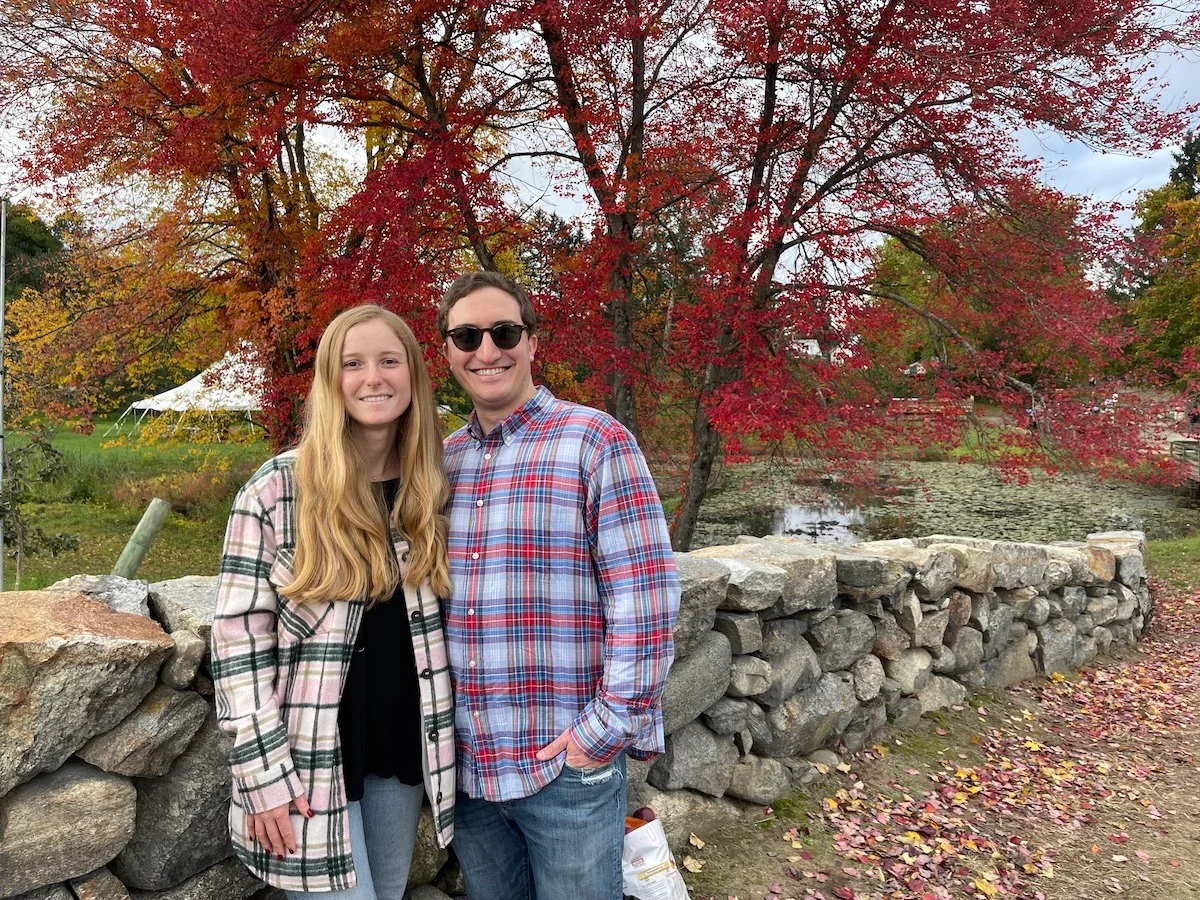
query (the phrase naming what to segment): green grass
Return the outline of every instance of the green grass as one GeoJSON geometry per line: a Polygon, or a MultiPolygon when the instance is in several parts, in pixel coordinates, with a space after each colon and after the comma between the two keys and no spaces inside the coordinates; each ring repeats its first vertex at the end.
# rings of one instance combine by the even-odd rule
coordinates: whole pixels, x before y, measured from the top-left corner
{"type": "Polygon", "coordinates": [[[1150,573],[1155,576],[1169,581],[1180,587],[1191,587],[1200,584],[1200,534],[1166,540],[1152,540],[1147,542],[1147,566],[1150,573]]]}

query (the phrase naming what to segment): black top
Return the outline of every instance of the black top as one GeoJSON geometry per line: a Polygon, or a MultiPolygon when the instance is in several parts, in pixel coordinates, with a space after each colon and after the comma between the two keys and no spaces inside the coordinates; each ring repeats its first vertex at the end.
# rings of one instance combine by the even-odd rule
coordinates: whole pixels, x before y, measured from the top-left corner
{"type": "MultiPolygon", "coordinates": [[[[423,782],[420,704],[416,667],[402,585],[398,586],[389,601],[378,603],[364,613],[339,710],[339,725],[347,801],[362,800],[364,775],[370,774],[386,778],[395,777],[405,785],[419,785],[423,782]]],[[[381,483],[388,510],[393,506],[399,487],[399,478],[381,483]]]]}

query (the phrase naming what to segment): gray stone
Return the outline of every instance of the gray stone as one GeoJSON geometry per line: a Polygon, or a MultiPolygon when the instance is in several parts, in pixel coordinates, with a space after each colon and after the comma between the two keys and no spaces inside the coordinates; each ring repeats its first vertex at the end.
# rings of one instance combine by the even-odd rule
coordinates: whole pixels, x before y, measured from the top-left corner
{"type": "Polygon", "coordinates": [[[1096,640],[1097,644],[1098,653],[1107,654],[1113,641],[1113,633],[1103,626],[1095,626],[1091,636],[1096,640]]]}
{"type": "Polygon", "coordinates": [[[989,630],[984,636],[984,659],[991,659],[1007,646],[1014,617],[1014,610],[1007,606],[1002,606],[992,611],[989,630]]]}
{"type": "Polygon", "coordinates": [[[131,891],[131,900],[246,900],[265,888],[265,884],[253,876],[237,858],[230,858],[222,861],[176,886],[161,892],[131,891]]]}
{"type": "Polygon", "coordinates": [[[131,900],[123,884],[105,868],[101,868],[85,875],[70,879],[69,884],[73,893],[78,900],[131,900]]]}
{"type": "Polygon", "coordinates": [[[841,742],[847,752],[856,753],[869,742],[877,738],[887,726],[887,714],[885,702],[880,696],[857,707],[853,713],[851,720],[841,737],[841,742]]]}
{"type": "Polygon", "coordinates": [[[730,577],[725,598],[719,608],[737,611],[756,611],[771,607],[781,595],[787,572],[776,566],[755,561],[722,557],[719,561],[730,569],[730,577]]]}
{"type": "Polygon", "coordinates": [[[1076,643],[1076,651],[1073,663],[1075,669],[1078,670],[1083,668],[1093,662],[1098,654],[1098,641],[1092,636],[1082,636],[1081,634],[1076,643]]]}
{"type": "Polygon", "coordinates": [[[885,677],[880,689],[880,695],[888,705],[890,709],[903,694],[901,684],[890,678],[885,677]]]}
{"type": "Polygon", "coordinates": [[[627,810],[634,811],[646,804],[646,793],[648,789],[648,775],[654,764],[654,760],[644,761],[626,757],[626,790],[627,810]]]}
{"type": "Polygon", "coordinates": [[[936,612],[924,614],[921,622],[918,626],[913,636],[913,645],[929,648],[940,647],[950,618],[950,614],[948,608],[936,612]]]}
{"type": "Polygon", "coordinates": [[[826,767],[829,769],[834,769],[841,764],[841,759],[839,755],[831,749],[825,748],[820,748],[808,754],[808,761],[813,764],[826,767]]]}
{"type": "Polygon", "coordinates": [[[1077,617],[1074,622],[1077,632],[1082,635],[1091,635],[1096,626],[1095,620],[1089,615],[1085,613],[1077,617]]]}
{"type": "Polygon", "coordinates": [[[977,594],[972,596],[972,610],[969,622],[971,627],[981,632],[987,632],[990,623],[991,601],[995,594],[977,594]]]}
{"type": "Polygon", "coordinates": [[[1098,625],[1107,625],[1118,619],[1119,601],[1113,596],[1107,595],[1102,597],[1094,597],[1089,599],[1087,605],[1087,612],[1098,625]]]}
{"type": "Polygon", "coordinates": [[[683,659],[675,661],[670,670],[662,699],[664,733],[669,735],[695,719],[721,697],[725,694],[729,681],[732,656],[728,639],[722,634],[710,631],[701,636],[691,653],[683,659]]]}
{"type": "Polygon", "coordinates": [[[1150,612],[1152,605],[1152,598],[1148,587],[1144,585],[1135,590],[1135,595],[1137,599],[1139,612],[1144,615],[1150,612]]]}
{"type": "Polygon", "coordinates": [[[903,540],[868,542],[856,545],[855,549],[860,552],[882,555],[906,564],[913,575],[911,585],[922,601],[943,597],[957,580],[957,562],[951,550],[934,550],[916,547],[911,541],[903,540]]]}
{"type": "Polygon", "coordinates": [[[1037,672],[1032,655],[1040,643],[1036,634],[1030,633],[1004,650],[993,659],[988,661],[984,667],[989,685],[999,688],[1013,685],[1036,676],[1037,672]]]}
{"type": "Polygon", "coordinates": [[[1050,611],[1049,599],[1041,595],[1037,595],[1030,602],[1021,618],[1022,620],[1035,627],[1043,624],[1049,619],[1050,611]]]}
{"type": "MultiPolygon", "coordinates": [[[[806,689],[817,683],[821,676],[822,670],[817,654],[806,640],[802,637],[793,644],[770,656],[771,669],[769,686],[758,696],[758,701],[768,706],[777,706],[798,691],[806,689]]],[[[769,623],[768,630],[774,623],[769,623]]],[[[772,646],[777,642],[771,641],[772,646]]]]}
{"type": "Polygon", "coordinates": [[[1136,588],[1148,577],[1144,566],[1145,534],[1139,531],[1119,531],[1089,534],[1087,539],[1088,547],[1097,547],[1110,550],[1115,556],[1115,579],[1132,588],[1136,588]]]}
{"type": "Polygon", "coordinates": [[[723,634],[729,639],[732,653],[738,655],[752,653],[760,649],[763,643],[763,624],[758,615],[751,613],[738,613],[722,610],[716,613],[713,629],[723,634]]]}
{"type": "Polygon", "coordinates": [[[732,740],[727,736],[716,735],[699,722],[691,722],[670,737],[666,743],[666,752],[656,761],[649,774],[648,783],[661,790],[691,789],[716,797],[723,796],[730,784],[734,767],[738,760],[738,752],[732,740]]]}
{"type": "Polygon", "coordinates": [[[769,738],[763,742],[755,734],[755,747],[759,755],[777,758],[805,754],[835,740],[846,728],[857,705],[849,676],[830,673],[823,676],[815,686],[795,694],[768,712],[769,738]]]}
{"type": "Polygon", "coordinates": [[[128,886],[144,890],[159,890],[175,886],[232,854],[227,822],[232,782],[228,761],[233,740],[217,729],[215,712],[211,712],[187,749],[176,761],[164,777],[138,780],[137,817],[133,838],[110,864],[110,869],[128,886]]]}
{"type": "Polygon", "coordinates": [[[1049,619],[1055,619],[1064,617],[1064,605],[1061,598],[1051,597],[1049,600],[1049,619]]]}
{"type": "Polygon", "coordinates": [[[905,730],[913,728],[919,723],[922,712],[920,701],[915,697],[901,697],[893,708],[888,711],[889,720],[897,730],[905,730]]]}
{"type": "MultiPolygon", "coordinates": [[[[772,620],[763,624],[761,632],[761,641],[758,653],[769,661],[785,654],[796,645],[807,644],[804,636],[809,630],[810,626],[802,619],[792,617],[772,620]]],[[[829,626],[821,624],[821,628],[836,629],[836,622],[832,621],[829,626]]]]}
{"type": "Polygon", "coordinates": [[[854,610],[867,616],[873,619],[880,619],[891,614],[885,610],[883,601],[888,598],[873,598],[868,600],[853,601],[854,606],[854,610]]]}
{"type": "Polygon", "coordinates": [[[875,622],[875,638],[872,648],[872,653],[883,659],[898,659],[902,653],[911,646],[911,636],[896,621],[890,618],[885,618],[875,622]]]}
{"type": "Polygon", "coordinates": [[[715,560],[701,558],[688,553],[676,553],[675,558],[680,584],[681,594],[679,614],[673,629],[676,658],[681,658],[690,652],[702,634],[713,628],[717,609],[725,599],[730,573],[728,567],[715,560]]]}
{"type": "Polygon", "coordinates": [[[1074,624],[1065,618],[1050,621],[1036,629],[1038,639],[1037,658],[1039,671],[1043,674],[1048,675],[1056,672],[1067,674],[1072,673],[1077,634],[1074,624]]]}
{"type": "Polygon", "coordinates": [[[149,617],[148,590],[147,581],[133,580],[110,574],[97,576],[91,575],[77,575],[58,581],[44,590],[78,592],[103,604],[113,611],[149,617]]]}
{"type": "Polygon", "coordinates": [[[988,687],[989,683],[988,673],[983,664],[979,664],[967,670],[956,673],[954,677],[955,679],[972,691],[980,691],[988,687]]]}
{"type": "Polygon", "coordinates": [[[832,642],[837,628],[837,622],[835,616],[832,614],[815,622],[809,622],[807,632],[814,643],[820,645],[832,642]]]}
{"type": "Polygon", "coordinates": [[[77,754],[80,758],[106,771],[129,776],[158,776],[166,773],[176,758],[184,752],[207,715],[209,705],[196,693],[178,691],[160,684],[147,696],[133,713],[111,730],[90,740],[77,754]]]}
{"type": "Polygon", "coordinates": [[[35,889],[17,896],[12,900],[75,900],[74,896],[65,884],[56,884],[35,889]]]}
{"type": "Polygon", "coordinates": [[[963,703],[966,698],[966,690],[961,684],[954,680],[943,676],[932,675],[927,682],[916,694],[921,707],[922,714],[954,705],[963,703]]]}
{"type": "Polygon", "coordinates": [[[953,644],[960,628],[969,623],[972,609],[972,601],[970,595],[961,591],[956,590],[951,592],[947,599],[947,609],[949,616],[945,632],[943,636],[943,642],[948,646],[953,644]]]}
{"type": "Polygon", "coordinates": [[[421,808],[408,881],[408,886],[433,882],[449,857],[449,851],[438,847],[434,822],[429,806],[427,804],[421,808]]]}
{"type": "Polygon", "coordinates": [[[837,558],[837,584],[838,592],[859,601],[886,596],[895,596],[907,587],[913,576],[911,568],[898,560],[881,556],[835,546],[833,550],[837,558]]]}
{"type": "Polygon", "coordinates": [[[216,609],[218,577],[214,576],[187,576],[180,578],[149,584],[149,604],[152,615],[170,632],[186,630],[196,634],[207,646],[216,609]]]}
{"type": "Polygon", "coordinates": [[[736,699],[729,697],[722,697],[702,714],[705,724],[715,733],[725,735],[732,735],[747,728],[749,708],[754,705],[751,701],[736,699]]]}
{"type": "Polygon", "coordinates": [[[756,696],[765,692],[772,684],[772,670],[771,663],[759,657],[742,655],[734,657],[731,664],[731,672],[727,695],[735,698],[756,696]]]}
{"type": "Polygon", "coordinates": [[[921,623],[924,615],[919,601],[914,592],[905,592],[897,598],[896,619],[900,627],[911,636],[915,635],[917,630],[921,623]]]}
{"type": "Polygon", "coordinates": [[[124,847],[134,831],[136,791],[128,779],[100,771],[82,762],[70,761],[55,771],[17,787],[0,800],[0,896],[7,897],[86,874],[105,864],[124,847]]]}
{"type": "Polygon", "coordinates": [[[1087,589],[1076,586],[1065,586],[1061,592],[1061,599],[1064,617],[1075,618],[1085,610],[1088,600],[1087,589]]]}
{"type": "Polygon", "coordinates": [[[791,771],[779,760],[750,755],[738,761],[733,770],[733,776],[725,795],[758,804],[769,805],[779,798],[787,795],[791,792],[792,776],[791,771]]]}
{"type": "Polygon", "coordinates": [[[956,673],[966,671],[980,664],[984,657],[983,635],[972,627],[963,627],[959,632],[951,649],[956,659],[956,673]]]}
{"type": "Polygon", "coordinates": [[[1129,599],[1119,600],[1116,618],[1119,621],[1126,621],[1131,619],[1137,611],[1137,601],[1136,597],[1130,597],[1129,599]]]}
{"type": "Polygon", "coordinates": [[[973,547],[959,541],[964,539],[942,537],[939,541],[935,535],[925,546],[929,550],[950,552],[955,560],[956,577],[955,585],[965,590],[977,592],[991,591],[995,585],[995,575],[993,567],[993,555],[990,548],[973,547]]]}
{"type": "Polygon", "coordinates": [[[789,615],[800,611],[827,608],[833,605],[837,592],[835,559],[826,547],[819,547],[808,541],[787,537],[768,536],[763,542],[767,558],[787,572],[788,576],[776,614],[789,615]]]}
{"type": "Polygon", "coordinates": [[[70,591],[0,592],[0,749],[0,796],[40,772],[53,771],[92,737],[109,730],[127,716],[155,685],[158,670],[173,646],[168,636],[150,618],[115,612],[100,602],[70,591]]]}
{"type": "MultiPolygon", "coordinates": [[[[1085,545],[1077,543],[1069,546],[1060,544],[1044,545],[1050,563],[1065,563],[1070,570],[1069,577],[1061,584],[1052,585],[1046,584],[1047,590],[1059,588],[1067,584],[1078,585],[1084,585],[1093,581],[1095,577],[1090,569],[1085,545]]],[[[1048,564],[1047,579],[1050,579],[1050,569],[1048,564]]]]}
{"type": "Polygon", "coordinates": [[[857,699],[863,702],[867,702],[878,696],[885,677],[884,667],[880,660],[872,654],[868,654],[859,659],[851,668],[851,673],[854,678],[854,689],[857,699]]]}
{"type": "Polygon", "coordinates": [[[1032,600],[1038,595],[1038,589],[1031,587],[1024,587],[1010,590],[1000,589],[996,591],[997,598],[1000,603],[1011,606],[1016,614],[1017,618],[1022,618],[1032,600]]]}
{"type": "Polygon", "coordinates": [[[746,710],[746,730],[750,732],[754,745],[769,745],[773,739],[771,727],[768,721],[765,709],[757,703],[748,700],[749,705],[746,710]]]}
{"type": "Polygon", "coordinates": [[[860,658],[866,654],[870,653],[875,640],[875,627],[873,621],[863,614],[852,610],[839,610],[836,614],[837,627],[831,640],[817,644],[817,656],[821,669],[827,672],[847,669],[860,658]]]}
{"type": "Polygon", "coordinates": [[[958,663],[953,651],[950,647],[944,645],[934,648],[929,648],[933,659],[932,668],[933,674],[951,674],[956,670],[958,663]]]}
{"type": "Polygon", "coordinates": [[[1027,586],[1034,586],[1044,581],[1049,560],[1045,548],[1034,544],[997,541],[992,548],[996,587],[1009,589],[1027,586]]]}
{"type": "Polygon", "coordinates": [[[1071,564],[1064,560],[1051,557],[1048,561],[1043,580],[1039,587],[1044,591],[1054,590],[1062,587],[1072,581],[1073,575],[1071,564]]]}
{"type": "Polygon", "coordinates": [[[207,646],[198,636],[188,631],[177,631],[170,635],[175,646],[159,674],[162,682],[171,687],[183,690],[189,688],[194,681],[207,652],[207,646]]]}
{"type": "Polygon", "coordinates": [[[884,661],[884,668],[886,675],[898,683],[905,694],[916,693],[930,678],[932,667],[932,655],[924,648],[913,648],[904,652],[899,659],[884,661]]]}
{"type": "Polygon", "coordinates": [[[743,807],[736,801],[726,798],[716,798],[692,791],[660,791],[648,786],[645,804],[654,809],[677,859],[681,861],[691,833],[703,834],[729,824],[743,813],[743,807]]]}
{"type": "MultiPolygon", "coordinates": [[[[1009,642],[1015,642],[1020,640],[1030,633],[1030,627],[1029,623],[1022,621],[1016,621],[1011,625],[1009,633],[1009,642]]],[[[1047,600],[1046,610],[1048,614],[1049,605],[1047,600]]]]}

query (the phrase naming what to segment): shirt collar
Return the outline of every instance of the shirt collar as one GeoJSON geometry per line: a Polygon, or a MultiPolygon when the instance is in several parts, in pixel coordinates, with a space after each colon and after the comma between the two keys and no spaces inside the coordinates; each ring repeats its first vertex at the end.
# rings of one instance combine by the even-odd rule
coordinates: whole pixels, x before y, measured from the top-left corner
{"type": "Polygon", "coordinates": [[[487,435],[483,434],[476,412],[473,410],[468,421],[468,432],[476,441],[481,443],[492,434],[506,443],[521,432],[529,425],[543,416],[555,399],[551,391],[542,384],[536,388],[534,395],[524,404],[512,412],[487,435]]]}

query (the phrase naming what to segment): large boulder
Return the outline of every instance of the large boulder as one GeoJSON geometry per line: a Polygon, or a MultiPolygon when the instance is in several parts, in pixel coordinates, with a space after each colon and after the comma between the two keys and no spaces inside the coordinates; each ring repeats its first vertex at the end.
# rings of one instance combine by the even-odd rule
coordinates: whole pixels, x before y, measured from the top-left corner
{"type": "Polygon", "coordinates": [[[685,553],[675,555],[681,590],[680,610],[673,632],[676,657],[681,658],[689,653],[702,634],[712,629],[717,609],[725,599],[730,573],[728,567],[714,560],[706,559],[685,553]]]}
{"type": "Polygon", "coordinates": [[[649,774],[649,783],[660,790],[692,789],[716,797],[721,797],[729,786],[739,755],[732,738],[715,734],[698,721],[693,721],[669,737],[666,744],[666,751],[655,763],[649,774]]]}
{"type": "Polygon", "coordinates": [[[916,543],[931,551],[947,551],[954,557],[956,574],[955,585],[965,590],[976,592],[990,592],[995,586],[995,573],[993,567],[993,555],[990,546],[976,546],[972,543],[973,539],[948,536],[934,536],[923,539],[917,539],[916,543]]]}
{"type": "Polygon", "coordinates": [[[1136,588],[1146,579],[1147,575],[1144,565],[1145,535],[1140,531],[1118,531],[1088,534],[1087,543],[1089,547],[1106,549],[1112,552],[1115,558],[1115,579],[1129,587],[1136,588]]]}
{"type": "Polygon", "coordinates": [[[131,891],[131,900],[246,900],[266,888],[265,884],[252,875],[238,859],[230,858],[220,862],[174,887],[161,892],[131,891]]]}
{"type": "Polygon", "coordinates": [[[218,576],[186,576],[179,578],[149,584],[149,603],[152,615],[170,632],[188,630],[200,637],[208,645],[216,609],[218,576]]]}
{"type": "Polygon", "coordinates": [[[828,640],[814,642],[818,660],[822,670],[827,672],[847,669],[863,656],[870,653],[876,638],[875,622],[864,614],[853,610],[840,610],[835,614],[836,628],[828,640]]]}
{"type": "Polygon", "coordinates": [[[876,554],[896,560],[907,565],[912,573],[911,587],[921,600],[929,601],[942,598],[957,582],[957,561],[951,550],[941,549],[918,548],[909,541],[880,541],[863,543],[856,546],[858,552],[876,554]]]}
{"type": "Polygon", "coordinates": [[[117,575],[77,575],[58,581],[44,590],[67,592],[78,592],[102,603],[114,611],[144,616],[150,616],[148,601],[148,585],[146,581],[127,579],[117,575]]]}
{"type": "Polygon", "coordinates": [[[40,772],[53,770],[94,736],[107,731],[123,720],[155,686],[158,669],[172,650],[174,644],[156,623],[139,615],[114,612],[104,604],[76,592],[0,592],[0,749],[0,796],[40,772]]]}
{"type": "Polygon", "coordinates": [[[790,769],[777,759],[769,759],[749,754],[735,764],[731,781],[726,791],[726,795],[745,801],[762,805],[769,805],[779,798],[787,795],[791,792],[792,776],[790,769]]]}
{"type": "Polygon", "coordinates": [[[82,762],[70,761],[55,771],[16,788],[0,800],[0,896],[6,897],[80,876],[101,867],[120,852],[134,832],[136,792],[132,783],[125,777],[104,773],[82,762]]]}
{"type": "Polygon", "coordinates": [[[913,568],[899,560],[886,556],[834,546],[833,551],[836,557],[837,591],[859,602],[887,596],[896,596],[908,586],[914,575],[913,568]]]}
{"type": "Polygon", "coordinates": [[[79,757],[105,771],[131,776],[158,776],[166,773],[176,758],[186,749],[208,713],[208,705],[197,693],[177,691],[164,685],[158,685],[131,715],[110,731],[92,738],[78,753],[79,757]]]}
{"type": "Polygon", "coordinates": [[[831,553],[808,542],[779,537],[769,537],[761,541],[737,545],[740,558],[757,560],[784,569],[786,576],[778,605],[772,612],[776,615],[789,615],[804,610],[821,609],[832,605],[837,594],[835,561],[831,553]]]}
{"type": "Polygon", "coordinates": [[[110,869],[128,886],[145,890],[160,890],[173,887],[232,854],[227,823],[232,784],[229,762],[232,740],[217,728],[214,711],[206,719],[189,747],[175,762],[167,774],[159,778],[138,780],[137,817],[134,836],[110,865],[110,869]]]}
{"type": "Polygon", "coordinates": [[[769,710],[766,717],[769,733],[760,740],[760,735],[754,734],[755,750],[759,755],[776,758],[796,756],[813,751],[834,740],[846,729],[857,706],[852,684],[853,679],[846,673],[826,673],[816,685],[789,698],[780,705],[769,710]]]}
{"type": "Polygon", "coordinates": [[[922,714],[962,703],[966,698],[966,688],[957,681],[943,676],[933,675],[917,693],[917,698],[921,707],[922,714]]]}
{"type": "Polygon", "coordinates": [[[770,659],[769,685],[756,699],[768,706],[777,706],[797,692],[815,685],[821,677],[822,669],[817,654],[809,643],[797,632],[793,640],[785,641],[780,636],[788,632],[786,625],[795,620],[783,619],[768,623],[766,630],[767,636],[760,654],[770,659]]]}
{"type": "Polygon", "coordinates": [[[710,631],[701,636],[690,654],[672,665],[664,690],[662,702],[664,731],[668,736],[695,719],[705,710],[725,694],[729,684],[732,656],[729,640],[721,633],[710,631]]]}

